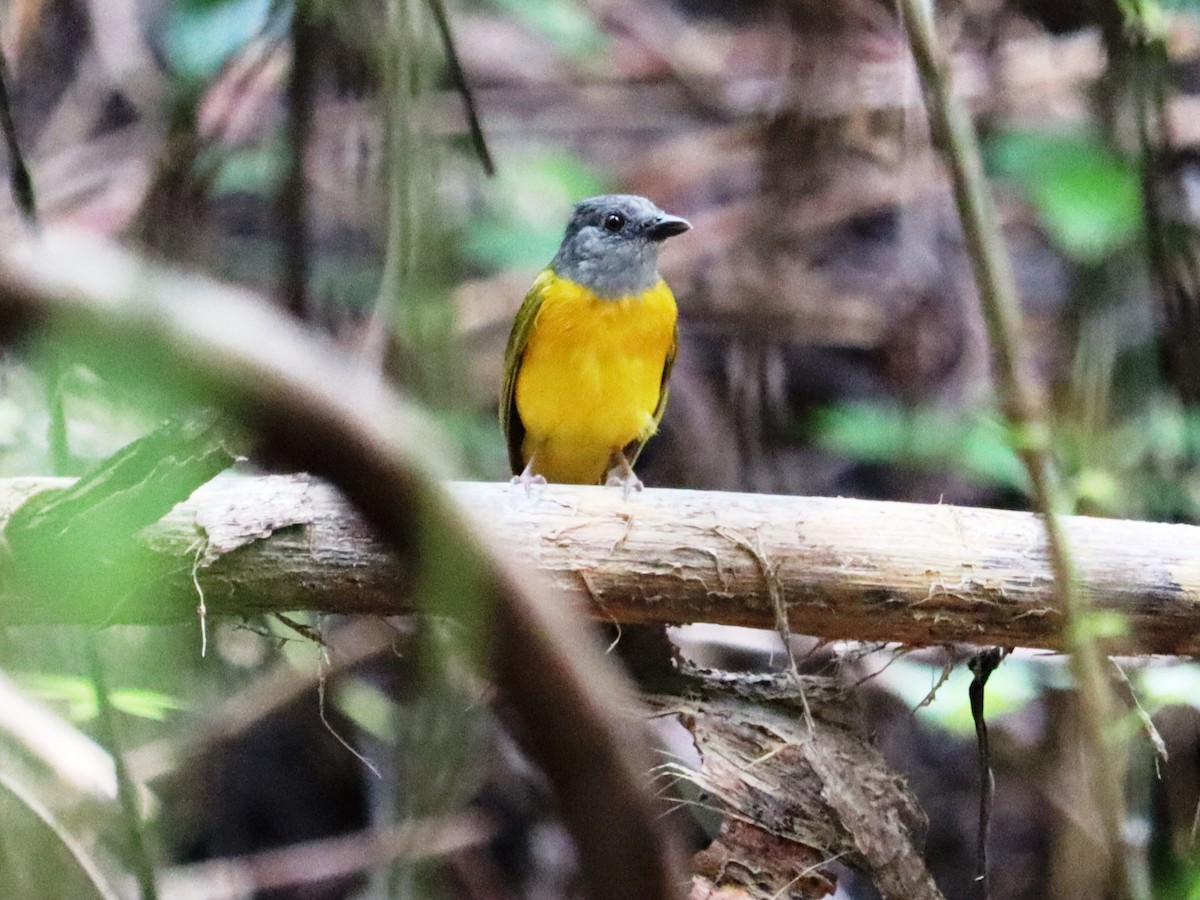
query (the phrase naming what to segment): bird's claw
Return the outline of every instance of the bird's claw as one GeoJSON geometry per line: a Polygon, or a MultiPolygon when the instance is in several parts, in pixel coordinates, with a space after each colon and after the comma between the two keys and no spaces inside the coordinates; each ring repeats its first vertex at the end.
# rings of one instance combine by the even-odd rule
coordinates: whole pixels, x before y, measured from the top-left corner
{"type": "Polygon", "coordinates": [[[615,467],[608,475],[605,483],[605,487],[621,487],[623,492],[623,498],[627,500],[632,492],[639,492],[643,490],[644,486],[641,480],[630,469],[623,473],[615,467]]]}
{"type": "Polygon", "coordinates": [[[531,466],[527,466],[521,474],[513,476],[510,480],[510,484],[517,485],[523,485],[527,495],[532,495],[533,485],[547,485],[547,480],[544,475],[533,473],[531,466]]]}
{"type": "Polygon", "coordinates": [[[610,465],[605,482],[606,487],[618,486],[622,488],[624,500],[628,500],[630,493],[634,491],[643,491],[642,481],[637,477],[624,453],[620,451],[614,451],[610,457],[610,465]]]}

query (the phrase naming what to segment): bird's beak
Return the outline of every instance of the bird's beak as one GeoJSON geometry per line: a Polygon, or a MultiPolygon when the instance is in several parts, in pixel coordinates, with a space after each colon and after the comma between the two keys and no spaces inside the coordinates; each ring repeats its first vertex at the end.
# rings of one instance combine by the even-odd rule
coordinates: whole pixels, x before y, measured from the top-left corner
{"type": "Polygon", "coordinates": [[[687,231],[692,227],[688,221],[682,218],[666,214],[661,214],[645,230],[646,236],[655,241],[661,241],[687,231]]]}

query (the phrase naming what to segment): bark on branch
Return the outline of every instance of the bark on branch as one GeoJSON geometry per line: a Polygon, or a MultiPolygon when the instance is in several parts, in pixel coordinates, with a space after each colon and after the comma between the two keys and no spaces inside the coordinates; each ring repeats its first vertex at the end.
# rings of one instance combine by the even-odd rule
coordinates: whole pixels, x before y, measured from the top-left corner
{"type": "MultiPolygon", "coordinates": [[[[634,622],[709,622],[774,628],[774,603],[785,603],[792,631],[833,639],[886,640],[918,645],[951,642],[1061,649],[1061,627],[1041,523],[1032,514],[945,506],[650,489],[624,502],[619,491],[551,485],[532,494],[501,484],[458,483],[451,492],[485,525],[502,553],[521,567],[544,570],[566,596],[589,608],[597,618],[634,622]]],[[[402,613],[411,576],[331,487],[304,476],[221,476],[146,533],[151,548],[175,560],[170,579],[112,612],[115,621],[175,621],[195,615],[194,562],[211,616],[305,609],[347,613],[402,613]]],[[[1077,556],[1080,590],[1095,608],[1122,616],[1125,633],[1111,636],[1111,648],[1129,652],[1195,654],[1200,648],[1200,527],[1064,516],[1064,528],[1077,556]]],[[[78,612],[10,596],[0,599],[0,622],[65,621],[78,612]]],[[[64,483],[53,479],[0,479],[0,520],[33,491],[64,483]]]]}

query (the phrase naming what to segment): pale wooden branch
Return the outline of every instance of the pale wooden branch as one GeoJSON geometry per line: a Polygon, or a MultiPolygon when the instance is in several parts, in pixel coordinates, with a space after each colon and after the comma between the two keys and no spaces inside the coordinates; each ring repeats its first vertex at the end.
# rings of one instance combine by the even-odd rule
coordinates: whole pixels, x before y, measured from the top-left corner
{"type": "MultiPolygon", "coordinates": [[[[551,485],[527,494],[506,484],[455,483],[450,491],[471,511],[502,554],[520,568],[546,572],[564,596],[606,621],[683,623],[696,621],[774,628],[773,595],[786,605],[792,631],[822,637],[925,644],[952,642],[1061,649],[1063,638],[1040,519],[1027,513],[935,505],[649,489],[625,501],[617,490],[551,485]]],[[[197,598],[191,570],[195,563],[210,615],[248,615],[293,609],[384,614],[408,612],[411,574],[330,486],[306,476],[226,476],[208,483],[146,534],[149,546],[176,561],[171,577],[113,611],[114,621],[169,621],[194,617],[197,598]]],[[[1137,653],[1194,654],[1200,651],[1200,527],[1063,516],[1064,530],[1078,557],[1078,587],[1096,609],[1121,615],[1126,631],[1111,638],[1111,649],[1137,653]]],[[[75,621],[61,609],[25,597],[0,597],[0,622],[75,621]]],[[[63,485],[60,479],[0,479],[0,522],[34,490],[63,485]]]]}

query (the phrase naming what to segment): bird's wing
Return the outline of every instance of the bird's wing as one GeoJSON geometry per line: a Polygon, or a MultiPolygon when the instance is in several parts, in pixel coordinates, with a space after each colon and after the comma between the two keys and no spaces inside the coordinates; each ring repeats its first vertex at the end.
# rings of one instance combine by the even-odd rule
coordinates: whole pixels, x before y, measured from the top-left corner
{"type": "MultiPolygon", "coordinates": [[[[678,328],[676,327],[673,333],[671,342],[665,358],[660,386],[660,392],[653,416],[656,431],[660,424],[664,414],[669,395],[669,381],[676,356],[678,341],[678,328]]],[[[645,445],[648,437],[633,441],[623,451],[626,458],[632,468],[645,445]]]]}
{"type": "Polygon", "coordinates": [[[526,296],[517,314],[505,352],[503,385],[499,401],[499,416],[502,430],[505,436],[510,464],[514,475],[520,475],[526,465],[522,457],[522,445],[525,434],[525,428],[516,406],[516,384],[523,356],[543,301],[545,289],[554,275],[548,268],[537,277],[526,296]]]}

